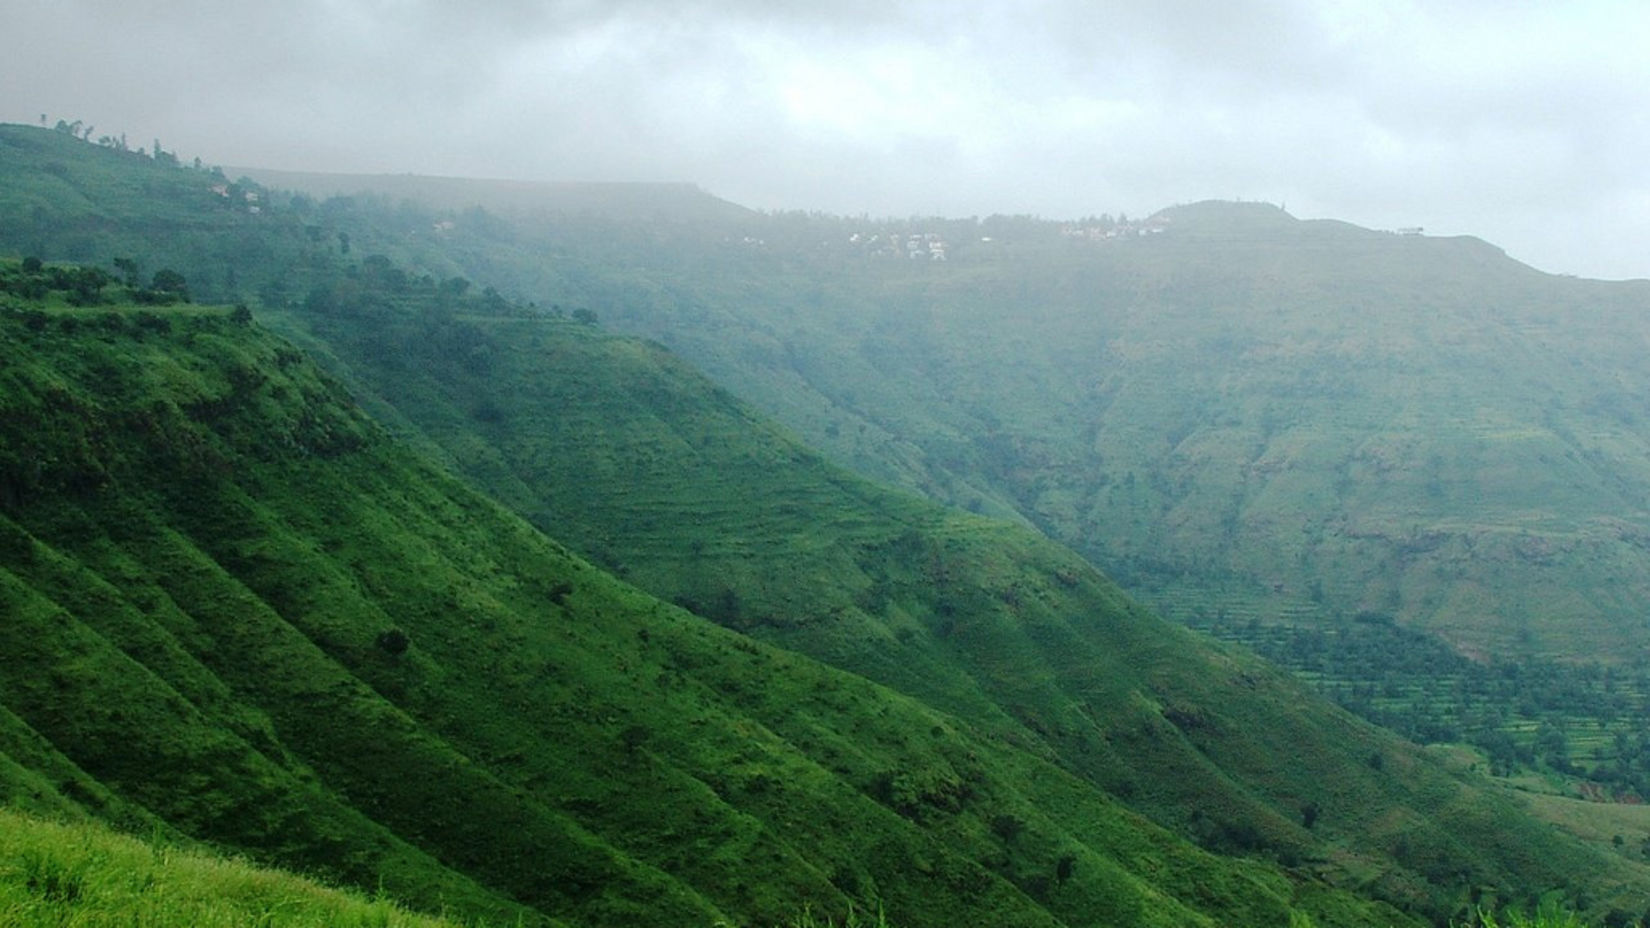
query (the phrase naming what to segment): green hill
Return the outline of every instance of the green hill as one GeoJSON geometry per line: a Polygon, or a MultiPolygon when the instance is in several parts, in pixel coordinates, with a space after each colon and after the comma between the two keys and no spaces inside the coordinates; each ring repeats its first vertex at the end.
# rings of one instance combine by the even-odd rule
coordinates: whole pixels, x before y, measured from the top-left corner
{"type": "MultiPolygon", "coordinates": [[[[389,439],[297,351],[221,309],[22,306],[0,318],[6,364],[0,375],[0,496],[4,496],[0,699],[5,711],[5,792],[26,806],[100,814],[137,827],[160,827],[432,908],[510,921],[543,913],[584,925],[777,922],[810,903],[818,912],[881,903],[898,924],[946,924],[983,919],[1021,923],[1276,924],[1296,907],[1331,925],[1400,917],[1299,871],[1211,854],[1125,808],[1045,748],[801,657],[721,628],[615,581],[389,439]]],[[[1568,885],[1599,862],[1573,846],[1548,863],[1465,862],[1501,885],[1568,885]]],[[[1422,907],[1451,904],[1451,886],[1389,894],[1422,907]]],[[[1142,706],[1147,739],[1181,737],[1142,706]]],[[[1074,582],[1088,596],[1114,597],[1088,572],[1074,582]]]]}
{"type": "Polygon", "coordinates": [[[495,213],[609,218],[670,223],[703,223],[750,217],[750,211],[684,183],[559,183],[480,180],[414,175],[347,175],[248,168],[228,169],[236,177],[245,176],[267,188],[298,192],[319,199],[368,195],[396,203],[413,201],[427,208],[463,212],[478,208],[495,213]]]}
{"type": "MultiPolygon", "coordinates": [[[[431,905],[507,918],[542,913],[585,924],[779,920],[808,902],[828,912],[880,900],[897,924],[1281,923],[1295,909],[1327,925],[1448,917],[1486,893],[1504,898],[1556,889],[1597,907],[1633,910],[1647,885],[1644,867],[1557,836],[1488,786],[1335,709],[1253,658],[1219,648],[1142,612],[1083,560],[1032,532],[880,489],[825,462],[665,351],[429,273],[415,243],[361,258],[362,242],[398,240],[368,209],[346,214],[353,252],[300,201],[255,213],[222,203],[212,176],[33,132],[0,134],[60,170],[20,171],[15,190],[62,180],[86,196],[89,228],[149,267],[239,238],[234,276],[258,294],[278,283],[303,295],[256,314],[290,332],[407,444],[394,442],[298,351],[225,310],[85,307],[71,288],[8,314],[0,491],[7,527],[4,596],[19,620],[1,649],[7,792],[19,801],[165,827],[431,905]],[[590,566],[542,532],[595,559],[648,594],[590,566]],[[145,215],[137,194],[147,183],[168,203],[145,215]],[[530,520],[532,527],[451,475],[463,476],[530,520]],[[100,207],[100,183],[126,193],[100,207]]],[[[46,212],[7,220],[49,246],[62,235],[46,212]]],[[[212,286],[208,261],[178,264],[193,286],[212,286]]],[[[626,294],[592,275],[573,294],[626,294]]],[[[627,304],[603,297],[601,316],[624,315],[627,304]]],[[[549,262],[554,273],[578,278],[577,262],[549,262]]]]}
{"type": "Polygon", "coordinates": [[[798,215],[765,217],[740,234],[610,244],[553,224],[520,223],[490,251],[489,278],[508,291],[595,307],[608,326],[656,339],[857,472],[993,516],[1022,519],[1073,547],[1163,614],[1263,648],[1365,715],[1427,740],[1470,739],[1493,756],[1496,770],[1536,767],[1595,780],[1577,790],[1643,798],[1650,786],[1643,603],[1650,590],[1645,423],[1634,398],[1650,388],[1641,358],[1650,282],[1604,283],[1538,274],[1480,241],[1370,231],[1331,221],[1301,222],[1266,204],[1205,203],[1134,222],[1102,218],[1065,224],[1013,218],[881,221],[798,215]],[[1443,660],[1426,640],[1382,630],[1392,625],[1434,636],[1478,665],[1443,660]]]}
{"type": "Polygon", "coordinates": [[[1472,657],[1619,661],[1650,643],[1640,608],[1650,590],[1649,428],[1634,401],[1650,387],[1641,359],[1650,282],[1600,283],[1539,274],[1476,239],[1390,234],[1327,221],[1299,222],[1273,206],[1213,203],[1167,210],[1147,221],[1061,224],[1022,219],[882,221],[782,214],[691,230],[640,225],[596,236],[573,221],[505,223],[485,246],[445,249],[466,271],[534,301],[593,307],[606,325],[661,341],[833,457],[870,477],[997,516],[1024,519],[1075,548],[1166,612],[1191,619],[1323,621],[1369,612],[1438,635],[1472,657]]]}
{"type": "Polygon", "coordinates": [[[728,626],[869,677],[1045,755],[1165,825],[1219,852],[1273,857],[1403,901],[1424,882],[1452,882],[1430,857],[1519,844],[1520,815],[1487,811],[1497,800],[1439,778],[1442,770],[1375,730],[1362,726],[1251,659],[1219,651],[1144,614],[1081,561],[1023,528],[951,511],[865,484],[808,452],[662,349],[564,320],[466,313],[443,317],[411,301],[401,312],[367,321],[345,314],[294,314],[280,321],[311,338],[415,441],[428,441],[458,469],[529,519],[639,585],[728,626]],[[1386,767],[1388,754],[1405,757],[1400,777],[1386,767]]]}
{"type": "MultiPolygon", "coordinates": [[[[1650,283],[1609,284],[1540,275],[1476,240],[1404,236],[1294,219],[1266,206],[1213,204],[1162,213],[1159,234],[1096,241],[1058,235],[1058,227],[947,229],[949,261],[898,261],[800,242],[845,243],[860,225],[851,220],[794,218],[796,244],[761,254],[725,254],[707,246],[675,260],[592,254],[590,266],[611,268],[600,313],[607,324],[661,340],[840,460],[962,506],[1016,513],[1079,550],[1165,610],[1181,615],[1379,614],[1440,635],[1469,655],[1619,660],[1650,643],[1641,608],[1650,590],[1649,428],[1634,399],[1650,388],[1642,356],[1650,283]]],[[[523,274],[522,293],[546,294],[523,274]]]]}

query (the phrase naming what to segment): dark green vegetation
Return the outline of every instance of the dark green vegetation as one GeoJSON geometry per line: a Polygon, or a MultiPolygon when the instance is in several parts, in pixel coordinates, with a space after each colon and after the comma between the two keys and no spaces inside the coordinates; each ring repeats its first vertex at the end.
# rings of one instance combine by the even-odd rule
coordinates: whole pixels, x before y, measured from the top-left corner
{"type": "MultiPolygon", "coordinates": [[[[0,445],[5,610],[3,783],[11,803],[184,833],[408,899],[506,919],[548,914],[586,925],[780,921],[806,903],[832,914],[882,903],[895,924],[1282,924],[1298,912],[1326,925],[1446,918],[1481,900],[1557,890],[1597,910],[1639,913],[1644,867],[1553,834],[1484,782],[1349,716],[1253,658],[1213,646],[1136,608],[1087,563],[1026,528],[952,511],[876,487],[829,464],[664,350],[589,325],[644,305],[647,282],[560,257],[542,263],[567,279],[541,313],[458,276],[456,261],[504,260],[535,248],[479,213],[443,231],[416,207],[219,195],[214,175],[38,132],[3,129],[7,198],[35,207],[0,210],[0,241],[49,258],[102,247],[132,267],[179,268],[196,298],[257,300],[255,312],[94,304],[128,298],[112,283],[82,300],[51,288],[58,265],[8,265],[0,445]],[[352,406],[340,381],[389,432],[352,406]]],[[[687,247],[653,226],[600,239],[608,249],[687,247]]],[[[742,238],[704,246],[764,265],[742,238]]]]}
{"type": "Polygon", "coordinates": [[[1394,626],[1389,620],[1366,615],[1330,627],[1267,625],[1254,620],[1242,625],[1211,624],[1208,631],[1243,644],[1279,664],[1291,667],[1342,706],[1421,744],[1467,742],[1481,751],[1490,771],[1502,777],[1533,770],[1561,776],[1582,796],[1630,801],[1650,795],[1650,670],[1643,661],[1608,665],[1538,661],[1478,663],[1464,658],[1430,636],[1394,626]]]}
{"type": "MultiPolygon", "coordinates": [[[[335,313],[292,317],[347,365],[360,392],[394,408],[411,431],[512,507],[637,583],[725,625],[852,670],[975,721],[1012,743],[1033,746],[1166,825],[1213,849],[1329,868],[1346,876],[1371,870],[1332,859],[1352,850],[1407,858],[1427,819],[1443,811],[1406,789],[1388,793],[1390,804],[1359,801],[1386,790],[1371,762],[1395,746],[1319,705],[1260,665],[1229,655],[1200,656],[1203,646],[1133,611],[1113,592],[1091,589],[1088,566],[1020,528],[945,511],[864,485],[804,451],[662,350],[567,321],[467,313],[445,318],[414,301],[366,329],[335,313]],[[1390,815],[1408,802],[1426,807],[1403,819],[1410,837],[1393,846],[1390,815]],[[443,331],[466,330],[465,351],[445,351],[443,331]]],[[[1469,841],[1462,826],[1446,840],[1469,841]]]]}

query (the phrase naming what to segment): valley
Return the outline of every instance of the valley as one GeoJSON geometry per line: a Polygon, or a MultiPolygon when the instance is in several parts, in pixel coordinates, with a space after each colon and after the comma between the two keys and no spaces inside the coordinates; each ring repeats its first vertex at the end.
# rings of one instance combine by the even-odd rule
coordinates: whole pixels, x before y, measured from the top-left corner
{"type": "Polygon", "coordinates": [[[425,204],[416,178],[374,194],[294,193],[23,127],[0,126],[0,324],[0,514],[4,514],[3,793],[7,805],[198,841],[392,896],[415,908],[525,924],[778,924],[800,912],[885,911],[890,924],[1444,924],[1480,907],[1561,897],[1598,920],[1639,918],[1650,879],[1638,809],[1509,790],[1507,776],[1549,775],[1596,800],[1644,796],[1645,497],[1636,351],[1646,288],[1538,276],[1482,244],[1300,222],[1260,203],[1180,207],[1111,240],[1024,218],[924,221],[916,261],[868,248],[917,225],[745,211],[686,188],[570,190],[467,206],[462,182],[425,204]]]}

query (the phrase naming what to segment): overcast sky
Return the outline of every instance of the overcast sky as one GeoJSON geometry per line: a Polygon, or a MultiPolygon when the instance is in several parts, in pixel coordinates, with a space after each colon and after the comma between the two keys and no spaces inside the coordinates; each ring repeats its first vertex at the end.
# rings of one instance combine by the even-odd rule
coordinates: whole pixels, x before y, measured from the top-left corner
{"type": "Polygon", "coordinates": [[[999,3],[805,0],[0,0],[7,39],[0,61],[0,120],[70,119],[211,163],[288,169],[560,180],[686,180],[745,206],[888,216],[1023,213],[1061,219],[1101,213],[1143,215],[1169,205],[1211,198],[1273,201],[1301,218],[1333,217],[1372,227],[1425,226],[1430,234],[1476,234],[1543,270],[1597,277],[1650,277],[1650,4],[1642,1],[1400,0],[1021,0],[999,3]]]}

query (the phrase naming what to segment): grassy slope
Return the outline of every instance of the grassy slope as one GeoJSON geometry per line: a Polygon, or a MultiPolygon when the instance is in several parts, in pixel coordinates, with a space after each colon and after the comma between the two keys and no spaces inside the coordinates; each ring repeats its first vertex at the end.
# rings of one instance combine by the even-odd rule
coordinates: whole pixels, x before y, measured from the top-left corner
{"type": "MultiPolygon", "coordinates": [[[[649,536],[622,518],[609,537],[591,520],[578,527],[582,543],[607,559],[626,562],[633,576],[719,617],[885,678],[967,718],[976,729],[1058,759],[1083,777],[1049,807],[1081,811],[1072,798],[1091,794],[1095,781],[1129,794],[1133,804],[1214,846],[1259,848],[1310,864],[1328,848],[1327,872],[1338,879],[1400,899],[1448,908],[1447,889],[1464,873],[1483,882],[1529,887],[1564,883],[1590,864],[1566,851],[1539,861],[1504,850],[1496,860],[1478,854],[1498,806],[1436,778],[1420,780],[1420,796],[1396,796],[1396,807],[1371,806],[1350,795],[1332,795],[1313,777],[1330,769],[1361,770],[1371,756],[1343,750],[1279,778],[1275,759],[1303,743],[1324,744],[1351,723],[1314,703],[1296,725],[1255,737],[1300,692],[1235,659],[1187,658],[1196,647],[1136,615],[1087,645],[1063,625],[1073,614],[1114,620],[1122,615],[1115,592],[1064,553],[998,527],[912,508],[829,469],[788,443],[754,448],[741,443],[755,424],[741,411],[724,449],[736,461],[703,452],[718,447],[717,434],[696,435],[686,444],[699,465],[692,474],[731,518],[750,519],[749,495],[767,492],[772,504],[759,532],[722,548],[739,523],[713,520],[690,564],[672,546],[692,524],[679,522],[649,536]],[[802,558],[814,568],[802,582],[782,579],[808,545],[821,510],[840,508],[843,494],[860,501],[846,521],[870,524],[843,535],[840,517],[822,548],[802,558]],[[809,486],[763,487],[764,464],[791,463],[809,486]],[[1319,838],[1305,837],[1295,818],[1322,792],[1336,811],[1318,813],[1319,838]],[[860,614],[841,610],[810,628],[785,630],[789,615],[812,618],[849,598],[860,614]],[[1040,679],[1018,671],[1059,651],[1058,671],[1040,679]],[[1236,700],[1231,695],[1262,685],[1281,688],[1282,699],[1236,700]],[[1427,813],[1445,816],[1440,830],[1411,825],[1427,813]],[[1121,670],[1098,688],[1096,666],[1121,670]],[[1417,808],[1378,820],[1378,809],[1417,808]],[[1438,884],[1427,889],[1416,872],[1425,870],[1438,884]],[[760,554],[783,551],[764,566],[760,554]],[[973,575],[997,585],[962,582],[973,575]],[[1350,834],[1351,854],[1338,846],[1350,834]],[[905,639],[890,652],[880,645],[905,639]]],[[[976,831],[995,833],[974,855],[1026,891],[1047,892],[1063,858],[1085,856],[1040,842],[1036,854],[1013,853],[1017,806],[996,804],[973,813],[976,831]]],[[[1166,875],[1159,855],[1121,852],[1133,825],[1105,838],[1084,813],[1066,825],[1106,848],[1095,860],[1120,859],[1158,885],[1202,887],[1221,866],[1200,857],[1166,875]]],[[[891,764],[864,777],[860,787],[910,817],[948,794],[944,775],[937,794],[922,776],[900,778],[891,764]]],[[[209,243],[251,223],[279,245],[279,217],[226,214],[212,220],[222,227],[197,234],[180,228],[178,238],[209,243]]],[[[621,386],[642,392],[637,408],[694,401],[676,394],[681,371],[672,367],[667,376],[621,386]]],[[[1241,878],[1231,891],[1202,906],[1238,911],[1278,892],[1241,878]]],[[[488,451],[484,440],[478,450],[495,478],[521,467],[511,448],[488,451]]],[[[101,164],[102,153],[53,139],[53,155],[101,164]]],[[[520,508],[545,488],[488,481],[520,508]]],[[[105,229],[124,230],[145,218],[140,204],[101,220],[105,229]]],[[[320,252],[300,243],[290,277],[322,265],[320,252]]],[[[569,459],[608,467],[613,455],[598,435],[589,457],[569,459]]],[[[569,372],[594,384],[603,384],[600,353],[594,366],[569,372]]],[[[656,506],[681,492],[667,484],[650,488],[656,506]]],[[[831,874],[863,889],[862,867],[831,874]]],[[[1385,776],[1353,773],[1346,782],[1385,781],[1385,776]]],[[[493,418],[498,411],[471,406],[460,413],[493,418]]],[[[598,478],[625,490],[611,469],[598,478]]],[[[1546,847],[1545,838],[1525,831],[1533,847],[1546,847]]],[[[598,405],[596,421],[606,428],[612,421],[598,405]]],[[[579,505],[560,510],[574,523],[579,505]]],[[[1318,903],[1330,909],[1346,904],[1326,898],[1318,903]]],[[[542,520],[551,507],[527,508],[542,520]]],[[[668,455],[652,465],[674,470],[668,455]]],[[[1112,885],[1103,895],[1128,899],[1112,885]]],[[[1050,806],[1044,794],[1031,807],[1050,806]]],[[[620,442],[627,459],[636,449],[620,442]]]]}
{"type": "Polygon", "coordinates": [[[269,191],[220,173],[165,165],[140,153],[106,150],[55,131],[0,123],[0,165],[6,181],[0,184],[0,253],[15,257],[32,255],[109,267],[116,256],[135,259],[142,280],[165,267],[183,272],[197,301],[230,303],[251,298],[270,302],[301,301],[316,277],[331,277],[341,255],[381,252],[443,279],[459,272],[458,265],[443,250],[461,246],[465,237],[435,242],[422,212],[412,219],[413,228],[387,221],[375,229],[349,223],[350,201],[318,204],[308,198],[272,197],[269,191]]]}
{"type": "Polygon", "coordinates": [[[413,914],[385,900],[369,900],[289,875],[208,854],[154,846],[113,833],[105,826],[88,823],[66,824],[47,822],[0,808],[0,924],[22,928],[61,926],[141,925],[156,928],[230,928],[234,926],[278,924],[292,928],[436,928],[461,924],[413,914]]]}
{"type": "Polygon", "coordinates": [[[579,293],[614,326],[662,340],[843,462],[955,503],[1022,514],[1172,611],[1255,615],[1376,612],[1440,633],[1471,654],[1614,658],[1650,641],[1637,613],[1650,589],[1650,424],[1634,399],[1650,388],[1643,355],[1650,284],[1603,284],[1538,274],[1476,240],[1395,236],[1328,222],[1298,222],[1269,207],[1215,204],[1172,211],[1168,233],[1124,242],[1069,241],[1038,225],[1000,229],[932,223],[961,244],[944,265],[843,253],[854,221],[776,217],[749,232],[770,239],[767,251],[740,249],[713,232],[601,250],[561,226],[525,224],[491,261],[490,274],[541,300],[579,293]],[[537,262],[546,248],[569,259],[537,262]]]}
{"type": "Polygon", "coordinates": [[[428,350],[436,342],[408,312],[395,321],[297,315],[281,320],[315,338],[352,370],[359,388],[393,408],[473,479],[537,523],[642,586],[738,629],[876,679],[1049,758],[1181,832],[1226,851],[1263,852],[1395,900],[1443,906],[1452,885],[1537,885],[1574,865],[1628,873],[1560,841],[1545,853],[1526,853],[1550,837],[1493,794],[1453,781],[1425,757],[1331,708],[1251,659],[1219,651],[1138,611],[1082,561],[1024,529],[953,512],[871,486],[822,461],[659,348],[564,321],[472,316],[457,320],[485,336],[488,364],[428,350]]]}
{"type": "MultiPolygon", "coordinates": [[[[185,833],[434,907],[507,919],[537,910],[586,924],[683,924],[784,918],[804,903],[839,912],[851,897],[882,900],[895,921],[920,925],[993,920],[1050,925],[1092,922],[1276,924],[1296,905],[1328,923],[1357,924],[1378,911],[1346,894],[1292,881],[1267,865],[1207,855],[1113,802],[1043,749],[711,624],[619,584],[386,439],[293,349],[212,311],[166,310],[170,330],[139,326],[131,310],[48,311],[43,329],[7,318],[0,429],[5,506],[0,699],[26,734],[131,805],[185,833]],[[391,626],[407,633],[412,647],[396,656],[375,642],[391,626]]],[[[8,749],[19,791],[38,767],[8,749]]]]}
{"type": "Polygon", "coordinates": [[[614,326],[658,338],[855,470],[962,506],[1033,521],[1172,615],[1312,621],[1369,610],[1441,634],[1469,654],[1614,659],[1647,643],[1639,608],[1650,588],[1650,426],[1635,402],[1650,386],[1642,356],[1650,285],[1578,281],[1534,273],[1476,240],[1395,236],[1328,222],[1298,222],[1265,205],[1211,204],[1174,210],[1167,234],[1101,243],[1063,239],[1054,224],[1020,221],[883,223],[882,231],[939,229],[954,246],[946,264],[875,258],[845,245],[862,223],[825,217],[755,216],[638,224],[582,214],[508,222],[478,213],[433,213],[358,199],[251,212],[210,192],[209,176],[107,151],[51,131],[0,126],[0,153],[10,181],[0,192],[0,247],[73,260],[142,254],[145,269],[184,268],[198,295],[297,303],[338,261],[344,232],[357,256],[375,251],[440,278],[464,272],[542,302],[593,307],[614,326]]]}

